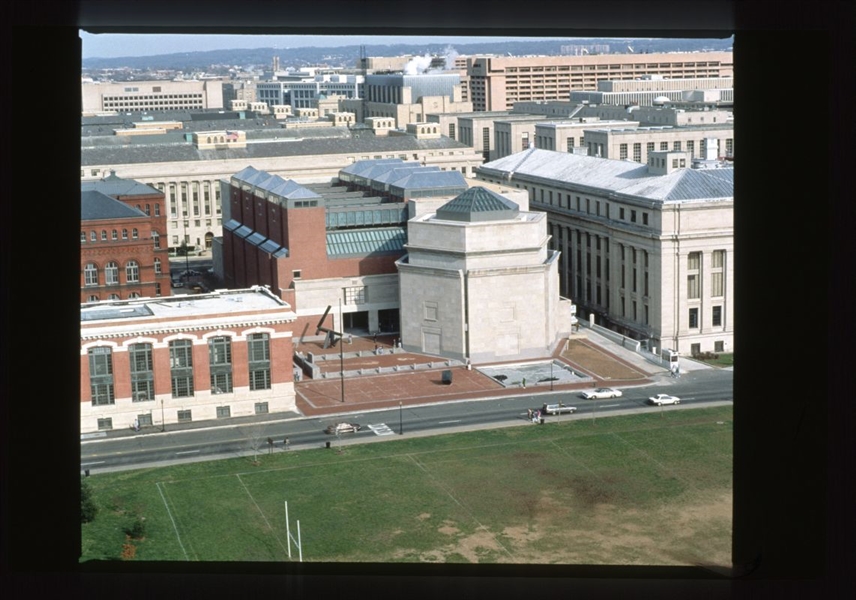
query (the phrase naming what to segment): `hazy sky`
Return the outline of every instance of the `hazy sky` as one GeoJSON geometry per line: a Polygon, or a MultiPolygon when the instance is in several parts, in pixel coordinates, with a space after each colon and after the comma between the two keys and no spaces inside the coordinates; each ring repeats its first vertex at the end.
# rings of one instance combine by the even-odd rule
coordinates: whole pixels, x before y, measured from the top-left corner
{"type": "Polygon", "coordinates": [[[471,43],[475,41],[509,40],[530,38],[486,37],[482,38],[443,36],[325,36],[312,35],[302,36],[273,35],[269,36],[237,35],[227,35],[147,34],[91,34],[81,31],[82,47],[82,58],[109,58],[135,56],[148,56],[184,52],[216,50],[223,49],[282,48],[311,46],[322,47],[331,47],[361,44],[397,44],[401,43],[440,44],[471,43]]]}

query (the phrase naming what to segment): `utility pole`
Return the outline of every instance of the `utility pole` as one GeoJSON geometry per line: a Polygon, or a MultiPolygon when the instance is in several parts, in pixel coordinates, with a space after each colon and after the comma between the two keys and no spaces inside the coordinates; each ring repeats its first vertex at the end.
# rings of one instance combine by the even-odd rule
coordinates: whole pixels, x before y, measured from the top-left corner
{"type": "MultiPolygon", "coordinates": [[[[340,348],[340,367],[341,387],[341,402],[344,403],[345,401],[344,382],[344,373],[343,350],[343,339],[341,335],[338,341],[340,348]]],[[[343,321],[342,316],[342,309],[341,298],[339,298],[340,326],[342,332],[344,333],[343,321]]]]}
{"type": "Polygon", "coordinates": [[[402,407],[402,403],[400,400],[399,404],[400,410],[400,435],[403,435],[403,426],[402,407]]]}

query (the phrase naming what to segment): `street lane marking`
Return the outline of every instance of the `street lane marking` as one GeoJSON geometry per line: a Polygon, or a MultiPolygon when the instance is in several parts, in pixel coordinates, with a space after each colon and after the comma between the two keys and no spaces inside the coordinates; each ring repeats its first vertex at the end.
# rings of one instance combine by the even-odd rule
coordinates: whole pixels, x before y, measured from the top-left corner
{"type": "Polygon", "coordinates": [[[375,425],[367,425],[368,429],[375,433],[375,434],[379,436],[390,435],[394,435],[394,431],[387,425],[383,423],[375,425]]]}
{"type": "Polygon", "coordinates": [[[614,407],[620,406],[620,404],[612,404],[610,405],[601,405],[601,408],[605,408],[614,407]]]}
{"type": "Polygon", "coordinates": [[[193,453],[197,453],[200,451],[198,450],[190,450],[188,451],[176,452],[176,455],[187,454],[193,453]]]}
{"type": "Polygon", "coordinates": [[[458,423],[462,421],[460,420],[449,420],[451,421],[446,421],[438,422],[438,424],[447,424],[458,423]]]}
{"type": "Polygon", "coordinates": [[[107,461],[98,461],[96,462],[82,463],[81,466],[87,466],[99,464],[103,464],[107,461]]]}

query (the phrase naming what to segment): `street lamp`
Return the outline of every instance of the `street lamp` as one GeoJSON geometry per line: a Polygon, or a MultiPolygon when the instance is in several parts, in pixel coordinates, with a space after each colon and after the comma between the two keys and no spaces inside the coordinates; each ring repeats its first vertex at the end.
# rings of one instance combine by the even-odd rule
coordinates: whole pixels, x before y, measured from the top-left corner
{"type": "MultiPolygon", "coordinates": [[[[344,372],[343,351],[343,347],[344,341],[342,336],[340,336],[338,341],[340,348],[340,362],[341,392],[341,402],[344,403],[345,401],[344,386],[344,372]]],[[[340,325],[341,333],[344,334],[344,324],[342,316],[342,307],[341,298],[339,298],[340,325]]]]}
{"type": "Polygon", "coordinates": [[[399,404],[400,410],[400,435],[403,435],[403,427],[402,408],[402,403],[400,400],[399,404]]]}
{"type": "Polygon", "coordinates": [[[165,430],[164,408],[164,401],[162,398],[161,402],[162,408],[162,432],[166,431],[165,430]]]}
{"type": "Polygon", "coordinates": [[[551,366],[550,373],[550,377],[551,393],[553,390],[553,386],[554,382],[553,377],[553,359],[551,355],[550,364],[550,368],[551,366]]]}

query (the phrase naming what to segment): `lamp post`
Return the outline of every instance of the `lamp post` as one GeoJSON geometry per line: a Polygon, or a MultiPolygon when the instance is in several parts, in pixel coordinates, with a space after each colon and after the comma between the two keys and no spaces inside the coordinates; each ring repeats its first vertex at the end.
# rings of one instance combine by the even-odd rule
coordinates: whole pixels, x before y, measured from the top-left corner
{"type": "MultiPolygon", "coordinates": [[[[340,362],[341,392],[341,402],[344,403],[345,401],[344,390],[344,373],[343,350],[343,338],[341,335],[339,339],[340,353],[340,362]]],[[[344,324],[342,316],[342,310],[341,297],[339,300],[340,324],[340,329],[343,335],[344,333],[344,324]]]]}
{"type": "Polygon", "coordinates": [[[553,390],[553,382],[554,384],[553,377],[553,359],[551,355],[550,362],[550,366],[551,368],[550,372],[551,376],[550,379],[551,393],[553,390]]]}
{"type": "Polygon", "coordinates": [[[165,430],[164,408],[164,401],[162,398],[161,402],[162,408],[162,432],[166,431],[165,430]]]}
{"type": "Polygon", "coordinates": [[[403,427],[402,408],[402,403],[400,400],[399,404],[400,410],[400,435],[403,435],[403,427]]]}

